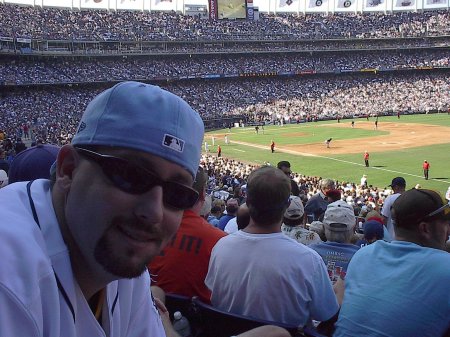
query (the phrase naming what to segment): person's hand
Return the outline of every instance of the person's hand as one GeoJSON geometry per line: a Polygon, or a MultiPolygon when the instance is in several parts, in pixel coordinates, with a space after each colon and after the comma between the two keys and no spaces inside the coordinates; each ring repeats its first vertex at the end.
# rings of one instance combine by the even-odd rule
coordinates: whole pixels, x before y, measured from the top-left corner
{"type": "Polygon", "coordinates": [[[168,337],[180,337],[180,336],[174,329],[171,321],[169,312],[161,300],[157,298],[154,298],[155,303],[160,315],[166,335],[168,337]]]}
{"type": "Polygon", "coordinates": [[[155,304],[163,321],[163,324],[166,319],[169,323],[170,321],[170,315],[167,309],[163,303],[159,298],[154,297],[155,304]]]}
{"type": "Polygon", "coordinates": [[[344,298],[345,286],[345,281],[340,276],[334,285],[333,284],[333,289],[335,293],[339,306],[341,306],[344,298]]]}

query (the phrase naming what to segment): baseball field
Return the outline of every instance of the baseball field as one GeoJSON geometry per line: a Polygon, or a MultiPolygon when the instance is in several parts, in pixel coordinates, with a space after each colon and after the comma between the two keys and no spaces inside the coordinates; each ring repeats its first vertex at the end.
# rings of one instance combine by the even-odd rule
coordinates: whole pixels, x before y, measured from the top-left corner
{"type": "Polygon", "coordinates": [[[367,175],[369,184],[379,187],[385,187],[390,184],[393,177],[402,176],[406,179],[408,189],[418,184],[425,188],[437,189],[444,194],[450,185],[450,115],[446,113],[423,115],[402,115],[400,119],[396,117],[379,117],[377,130],[375,127],[375,118],[363,119],[355,119],[354,129],[351,125],[351,120],[302,123],[303,124],[267,125],[256,134],[254,127],[232,128],[230,133],[227,129],[210,132],[205,135],[205,140],[208,144],[210,153],[216,155],[217,145],[221,145],[223,157],[233,158],[240,161],[261,164],[268,162],[275,166],[281,159],[290,161],[292,171],[306,175],[332,178],[341,181],[359,182],[363,174],[367,175]],[[430,163],[429,181],[423,178],[422,165],[425,159],[430,163]],[[363,153],[367,150],[370,154],[370,167],[364,166],[363,153]],[[269,150],[272,139],[276,144],[274,154],[269,150]],[[329,149],[326,147],[325,140],[332,138],[329,149]],[[228,133],[229,144],[225,144],[224,139],[228,133]],[[211,137],[215,138],[213,147],[211,137]]]}

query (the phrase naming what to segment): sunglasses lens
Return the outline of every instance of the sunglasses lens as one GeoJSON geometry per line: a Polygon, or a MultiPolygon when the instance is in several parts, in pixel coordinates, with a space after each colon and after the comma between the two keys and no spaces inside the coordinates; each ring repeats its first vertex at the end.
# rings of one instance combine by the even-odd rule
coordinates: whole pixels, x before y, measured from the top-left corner
{"type": "Polygon", "coordinates": [[[115,162],[108,165],[104,165],[104,170],[109,179],[119,188],[127,193],[136,194],[141,194],[146,192],[155,186],[162,185],[163,189],[163,193],[164,203],[178,209],[188,209],[194,205],[198,198],[198,194],[193,190],[181,184],[173,182],[163,182],[159,179],[148,172],[136,166],[121,160],[116,160],[115,162]]]}
{"type": "Polygon", "coordinates": [[[186,209],[190,208],[194,205],[198,198],[198,194],[196,191],[189,188],[181,184],[172,182],[167,182],[164,187],[164,202],[168,204],[173,207],[180,209],[186,209]]]}
{"type": "Polygon", "coordinates": [[[163,190],[163,197],[164,203],[178,209],[187,209],[192,207],[198,199],[198,193],[194,190],[182,184],[175,182],[165,182],[150,172],[124,159],[110,156],[105,156],[88,150],[78,149],[81,152],[98,163],[101,167],[104,173],[116,187],[127,193],[134,194],[141,194],[145,193],[155,186],[162,186],[163,190]]]}
{"type": "Polygon", "coordinates": [[[137,166],[131,165],[124,161],[119,160],[115,160],[115,162],[104,165],[103,168],[105,173],[112,182],[119,188],[128,193],[135,194],[139,194],[143,193],[147,191],[156,184],[153,177],[147,177],[147,172],[145,172],[137,166]]]}

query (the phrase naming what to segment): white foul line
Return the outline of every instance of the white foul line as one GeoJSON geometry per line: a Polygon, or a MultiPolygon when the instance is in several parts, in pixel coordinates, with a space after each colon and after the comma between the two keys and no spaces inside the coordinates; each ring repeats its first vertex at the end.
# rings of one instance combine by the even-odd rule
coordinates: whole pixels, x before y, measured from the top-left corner
{"type": "MultiPolygon", "coordinates": [[[[295,155],[299,155],[313,157],[322,158],[336,161],[350,164],[360,166],[365,166],[364,164],[358,163],[353,162],[341,159],[324,156],[309,153],[305,153],[286,149],[281,148],[277,148],[277,151],[291,154],[295,155]]],[[[377,167],[371,167],[371,169],[375,169],[399,174],[414,177],[423,178],[423,176],[389,169],[377,167]]],[[[237,141],[233,141],[233,143],[263,149],[267,149],[268,147],[260,145],[243,142],[237,141]]],[[[433,181],[446,183],[450,184],[450,181],[439,179],[435,179],[432,178],[428,179],[433,181]]]]}

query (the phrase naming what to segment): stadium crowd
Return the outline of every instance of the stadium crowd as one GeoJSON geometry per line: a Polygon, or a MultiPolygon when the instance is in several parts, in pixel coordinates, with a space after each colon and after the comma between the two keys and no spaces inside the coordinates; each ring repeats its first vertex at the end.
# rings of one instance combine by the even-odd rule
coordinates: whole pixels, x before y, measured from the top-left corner
{"type": "MultiPolygon", "coordinates": [[[[417,188],[405,192],[406,182],[401,176],[393,179],[389,187],[372,187],[363,176],[360,184],[292,173],[289,162],[267,163],[262,167],[208,154],[200,155],[203,126],[197,114],[178,98],[141,83],[119,84],[121,88],[102,95],[79,120],[88,103],[113,80],[161,77],[192,77],[215,74],[299,72],[343,72],[365,68],[373,69],[368,73],[293,77],[262,77],[222,80],[163,81],[161,86],[187,101],[205,120],[235,116],[251,123],[256,121],[293,123],[312,118],[325,119],[450,110],[450,75],[444,71],[400,71],[380,74],[373,68],[448,67],[450,59],[445,51],[428,51],[305,55],[194,57],[188,60],[118,59],[64,60],[15,59],[0,66],[0,81],[15,84],[53,84],[21,87],[14,85],[0,94],[0,187],[6,184],[5,175],[26,151],[24,142],[65,145],[56,166],[46,163],[44,178],[52,178],[54,185],[42,180],[28,184],[28,199],[23,184],[13,184],[0,192],[2,212],[9,219],[0,226],[3,253],[12,255],[7,268],[0,268],[2,295],[7,292],[8,315],[26,313],[20,320],[6,320],[0,330],[10,332],[7,328],[69,332],[74,336],[86,331],[125,336],[136,329],[157,336],[164,336],[169,313],[163,311],[156,290],[148,297],[149,275],[134,271],[136,255],[130,253],[152,247],[152,282],[167,292],[199,297],[222,310],[281,323],[312,327],[313,320],[322,321],[318,328],[322,333],[336,322],[336,336],[364,335],[368,330],[393,336],[439,336],[450,333],[448,252],[450,213],[438,193],[417,188]],[[50,296],[24,296],[30,288],[41,294],[40,286],[52,288],[50,296]],[[53,266],[53,245],[44,245],[48,232],[59,250],[53,266]],[[163,135],[163,141],[147,131],[156,125],[163,135]],[[70,269],[60,283],[58,276],[62,264],[70,269]],[[76,290],[68,296],[60,288],[68,284],[76,290]],[[54,317],[54,303],[62,307],[60,319],[54,317]],[[106,123],[99,116],[98,109],[112,118],[106,123]],[[28,257],[19,263],[11,263],[14,255],[28,257]],[[175,127],[181,132],[180,139],[170,134],[175,127]],[[103,105],[105,95],[117,104],[103,105]],[[182,109],[183,119],[173,107],[174,102],[182,109]],[[173,280],[180,292],[163,282],[173,280]],[[69,302],[76,297],[76,316],[69,302]],[[106,136],[109,146],[96,140],[106,136]],[[192,282],[197,289],[184,292],[192,282]],[[152,95],[165,98],[156,104],[152,95]],[[184,273],[181,265],[191,269],[192,273],[184,273]],[[42,317],[41,324],[35,324],[34,317],[42,317]],[[163,272],[167,263],[172,275],[163,272]],[[142,124],[127,123],[141,118],[142,124]],[[45,270],[45,278],[35,270],[45,270]],[[101,82],[89,85],[76,82],[101,82]],[[180,151],[186,142],[188,151],[180,151]],[[31,242],[35,251],[27,250],[31,242]],[[161,252],[163,241],[168,247],[161,252]]],[[[442,35],[450,33],[450,12],[325,15],[261,15],[261,21],[206,21],[173,13],[77,11],[0,4],[0,36],[58,39],[183,40],[210,39],[283,38],[384,37],[442,35]]],[[[27,164],[31,172],[40,164],[38,160],[27,164]]]]}
{"type": "Polygon", "coordinates": [[[421,13],[407,12],[395,12],[391,14],[375,13],[356,14],[350,13],[328,15],[324,14],[310,15],[283,14],[271,15],[261,14],[259,21],[233,20],[225,20],[211,21],[171,12],[109,11],[101,10],[75,11],[67,9],[30,7],[7,4],[0,4],[0,36],[9,37],[20,37],[37,39],[62,40],[183,40],[271,39],[318,39],[352,37],[376,38],[389,37],[435,36],[448,34],[450,30],[450,14],[446,11],[429,11],[421,13]]]}
{"type": "MultiPolygon", "coordinates": [[[[420,335],[440,336],[449,332],[448,285],[448,248],[450,212],[437,192],[418,188],[406,191],[403,177],[393,178],[389,188],[376,188],[362,179],[360,184],[304,175],[291,171],[289,162],[267,163],[261,167],[207,154],[200,156],[204,128],[198,114],[176,96],[142,83],[124,82],[91,100],[94,94],[92,88],[44,90],[15,90],[1,98],[2,115],[0,159],[3,168],[12,159],[9,175],[16,164],[34,173],[42,161],[21,156],[28,151],[42,149],[42,145],[26,150],[20,138],[34,138],[35,143],[68,144],[59,151],[57,165],[53,165],[58,148],[46,165],[42,178],[52,178],[53,193],[48,180],[36,180],[26,184],[13,183],[0,191],[3,210],[9,220],[1,227],[6,253],[15,254],[8,236],[17,236],[24,226],[9,226],[18,217],[37,239],[22,240],[20,252],[33,240],[41,242],[52,225],[55,234],[62,215],[80,224],[63,221],[58,247],[65,247],[63,253],[80,248],[95,255],[95,269],[103,272],[83,277],[85,265],[62,284],[84,284],[83,290],[77,292],[76,299],[94,304],[84,314],[97,318],[95,328],[70,316],[70,300],[60,300],[57,270],[47,274],[49,279],[29,283],[39,294],[41,285],[49,287],[66,314],[60,323],[74,329],[108,329],[107,320],[131,319],[126,309],[133,298],[140,304],[145,298],[147,303],[131,313],[143,319],[133,329],[154,329],[161,336],[177,326],[170,323],[167,310],[160,302],[165,292],[200,297],[223,311],[296,327],[314,328],[314,320],[318,321],[317,330],[330,336],[335,328],[334,336],[359,335],[366,331],[386,331],[394,337],[420,331],[420,335]],[[139,260],[139,269],[124,262],[124,257],[152,246],[151,253],[139,260]],[[111,224],[96,228],[112,205],[117,205],[111,224]],[[359,307],[368,307],[368,294],[377,298],[369,320],[359,307]],[[121,294],[118,311],[100,293],[111,289],[108,299],[121,294]],[[413,284],[429,285],[433,270],[443,268],[432,279],[432,290],[417,291],[413,284]],[[394,274],[401,285],[392,285],[388,275],[394,274]],[[403,300],[405,293],[423,306],[403,300]],[[431,319],[432,325],[416,319],[425,315],[431,319]],[[384,316],[404,318],[398,321],[385,321],[384,316]],[[83,243],[94,241],[95,253],[83,243]],[[79,124],[80,111],[91,101],[79,124]],[[83,233],[81,245],[77,235],[72,236],[73,231],[83,233]],[[153,287],[151,301],[149,293],[151,274],[153,287]],[[103,278],[104,269],[114,277],[103,278]],[[425,267],[427,280],[418,269],[425,267]],[[133,220],[123,221],[131,211],[133,220]],[[6,138],[15,133],[15,143],[6,138]],[[439,302],[439,310],[428,310],[439,302]],[[390,219],[395,217],[395,226],[389,226],[390,219]],[[180,150],[186,143],[190,152],[180,150]],[[141,286],[128,288],[128,282],[141,286]],[[49,192],[39,192],[43,185],[49,192]],[[137,118],[146,124],[135,123],[137,118]],[[111,251],[111,244],[119,249],[111,251]],[[88,235],[85,225],[90,224],[88,235]]],[[[283,97],[278,90],[286,84],[283,90],[308,89],[315,85],[317,92],[295,93],[295,97],[314,97],[321,100],[338,95],[333,86],[342,81],[340,100],[362,98],[349,104],[353,113],[360,103],[386,105],[386,98],[401,93],[422,110],[424,100],[448,95],[448,77],[437,75],[382,76],[340,76],[331,80],[245,80],[232,83],[246,84],[237,90],[238,97],[272,88],[276,97],[283,97]],[[407,83],[415,83],[423,89],[411,91],[407,83]],[[349,85],[355,88],[356,92],[345,94],[349,85]]],[[[43,312],[23,299],[22,287],[8,281],[11,274],[1,269],[2,284],[22,298],[21,312],[26,309],[25,324],[16,324],[15,330],[38,330],[33,320],[43,312]]],[[[37,256],[39,268],[53,270],[46,247],[27,251],[28,257],[37,256]]],[[[281,114],[267,106],[264,111],[280,119],[297,116],[288,100],[279,105],[281,114]]],[[[25,282],[41,275],[30,267],[24,277],[23,266],[7,269],[16,273],[15,282],[25,282]]],[[[198,96],[178,82],[170,88],[192,98],[198,96]]],[[[64,254],[64,265],[77,264],[78,254],[64,254]]],[[[208,94],[211,83],[201,82],[190,87],[208,94]]],[[[129,329],[128,325],[115,323],[110,330],[129,329]]],[[[231,84],[216,81],[218,93],[231,84]]],[[[54,312],[51,305],[42,305],[46,314],[54,312]]],[[[16,302],[9,301],[8,311],[16,310],[16,302]]],[[[52,315],[51,320],[58,330],[59,324],[52,315]]],[[[3,188],[5,170],[0,169],[3,188]]],[[[39,301],[47,304],[48,296],[39,301]]],[[[60,262],[61,251],[56,251],[60,262]]]]}
{"type": "MultiPolygon", "coordinates": [[[[192,104],[204,119],[213,118],[218,119],[235,116],[242,116],[246,122],[263,121],[274,123],[283,119],[284,123],[294,122],[312,117],[320,119],[348,118],[368,115],[372,116],[397,113],[421,113],[433,111],[447,111],[450,106],[450,78],[448,74],[405,74],[400,76],[387,75],[381,76],[372,75],[368,76],[361,75],[280,79],[268,78],[245,79],[237,81],[192,81],[161,85],[179,95],[192,104]]],[[[43,88],[30,90],[25,88],[4,92],[0,102],[0,129],[14,137],[22,135],[24,124],[33,129],[36,138],[55,144],[66,144],[74,133],[79,114],[90,99],[98,93],[101,87],[76,87],[61,87],[43,88]]]]}
{"type": "Polygon", "coordinates": [[[362,69],[414,69],[424,67],[450,67],[450,57],[448,51],[444,49],[437,50],[421,50],[393,51],[338,53],[302,54],[269,54],[206,56],[154,58],[144,57],[110,58],[96,58],[92,59],[78,58],[73,59],[59,58],[42,59],[36,58],[27,59],[19,57],[5,57],[0,65],[0,83],[23,85],[30,84],[50,84],[81,82],[131,80],[144,79],[148,80],[165,78],[170,79],[216,76],[237,76],[245,74],[283,73],[324,72],[358,71],[362,69]]]}
{"type": "MultiPolygon", "coordinates": [[[[363,326],[345,321],[348,315],[356,315],[350,306],[362,300],[346,288],[353,287],[355,269],[364,268],[362,261],[355,262],[362,254],[359,250],[378,241],[398,245],[397,241],[383,225],[386,214],[385,205],[390,198],[398,198],[403,194],[412,194],[414,190],[405,191],[405,180],[400,177],[394,178],[388,188],[380,188],[367,184],[367,180],[361,180],[361,184],[305,175],[291,171],[289,162],[283,161],[276,165],[266,162],[262,167],[204,153],[200,160],[200,166],[194,186],[201,193],[205,193],[190,212],[185,211],[180,228],[173,240],[180,240],[180,246],[187,235],[209,246],[198,244],[195,261],[189,254],[189,249],[183,250],[172,242],[159,257],[155,258],[149,266],[152,277],[152,283],[169,293],[191,296],[197,295],[205,302],[226,311],[279,323],[312,327],[311,318],[322,321],[316,329],[330,337],[336,324],[336,337],[345,329],[365,331],[372,328],[373,320],[366,322],[363,326]],[[256,184],[251,178],[262,170],[266,171],[273,168],[282,171],[291,192],[288,205],[282,207],[284,214],[279,239],[284,240],[288,237],[310,248],[301,255],[306,274],[310,274],[315,265],[324,263],[323,280],[314,287],[324,287],[323,293],[314,295],[311,299],[317,309],[291,313],[290,317],[282,315],[283,311],[263,311],[259,310],[271,296],[264,300],[256,307],[250,304],[232,304],[230,308],[224,308],[227,296],[217,294],[227,288],[221,281],[222,286],[217,285],[219,277],[213,272],[221,258],[226,258],[228,253],[221,251],[226,233],[241,236],[248,232],[237,231],[254,226],[253,213],[248,209],[255,202],[253,190],[256,184]],[[316,252],[318,260],[311,265],[304,254],[311,254],[311,250],[316,252]],[[193,270],[198,270],[193,274],[188,272],[193,270]],[[323,205],[317,204],[318,198],[323,205]]],[[[43,178],[49,178],[50,167],[58,152],[56,146],[50,161],[22,154],[33,151],[33,148],[20,153],[13,162],[15,175],[36,174],[36,167],[42,168],[44,160],[47,171],[40,170],[43,178]]],[[[418,323],[383,324],[383,328],[393,331],[411,329],[410,324],[414,324],[423,331],[442,331],[447,328],[447,317],[443,314],[440,320],[429,326],[418,323]]],[[[450,251],[448,223],[450,216],[446,216],[443,233],[432,248],[450,251]]],[[[265,200],[267,213],[278,209],[270,203],[275,200],[281,186],[276,183],[277,192],[270,198],[260,194],[257,200],[265,200]]],[[[275,279],[254,286],[259,292],[267,282],[272,286],[275,279]]],[[[1,188],[6,186],[4,172],[0,169],[1,188]]],[[[413,309],[410,313],[417,315],[422,309],[413,309]]],[[[274,250],[265,248],[265,253],[276,254],[274,250]]],[[[413,209],[408,198],[407,204],[409,212],[413,209]]],[[[0,165],[4,153],[0,146],[0,165]]],[[[234,248],[239,255],[244,248],[234,248]]],[[[242,259],[241,264],[247,264],[249,259],[242,259]]],[[[272,237],[263,232],[265,240],[272,237]]],[[[260,249],[253,243],[251,250],[260,249]]],[[[156,298],[160,290],[153,289],[156,298]]],[[[374,270],[383,275],[385,270],[374,270]]],[[[224,274],[226,279],[230,277],[230,272],[224,274]]],[[[386,295],[379,292],[380,300],[386,295]]],[[[434,193],[424,189],[423,193],[434,193]]],[[[246,240],[257,240],[250,236],[246,240]]],[[[396,225],[396,229],[401,233],[401,229],[396,225]]],[[[284,292],[280,291],[278,295],[283,296],[284,292]]],[[[35,148],[36,153],[43,150],[35,148]]]]}
{"type": "MultiPolygon", "coordinates": [[[[207,172],[209,177],[208,186],[208,191],[220,199],[238,198],[241,202],[244,198],[245,192],[242,186],[246,185],[248,177],[258,166],[223,157],[219,157],[208,154],[203,154],[201,164],[207,172]],[[216,193],[219,191],[224,191],[221,193],[216,193]]],[[[351,204],[360,211],[362,206],[367,206],[366,210],[379,209],[386,197],[391,194],[392,190],[388,188],[379,188],[372,185],[367,186],[349,182],[336,181],[335,186],[341,193],[341,198],[351,204]]],[[[291,172],[292,179],[295,181],[299,188],[299,195],[304,204],[314,195],[318,193],[321,177],[311,176],[307,176],[297,172],[291,172]]],[[[276,163],[266,162],[265,165],[275,166],[276,163]]]]}

